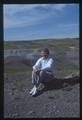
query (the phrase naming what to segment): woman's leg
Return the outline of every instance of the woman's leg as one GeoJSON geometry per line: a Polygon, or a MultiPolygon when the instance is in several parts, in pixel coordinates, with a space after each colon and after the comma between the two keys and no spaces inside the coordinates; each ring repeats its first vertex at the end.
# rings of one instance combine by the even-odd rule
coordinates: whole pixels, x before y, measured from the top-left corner
{"type": "Polygon", "coordinates": [[[39,83],[39,76],[34,73],[34,71],[32,71],[32,82],[34,86],[34,87],[38,87],[39,83]]]}
{"type": "Polygon", "coordinates": [[[41,71],[40,76],[40,82],[49,82],[53,80],[54,76],[51,72],[43,71],[41,71]]]}

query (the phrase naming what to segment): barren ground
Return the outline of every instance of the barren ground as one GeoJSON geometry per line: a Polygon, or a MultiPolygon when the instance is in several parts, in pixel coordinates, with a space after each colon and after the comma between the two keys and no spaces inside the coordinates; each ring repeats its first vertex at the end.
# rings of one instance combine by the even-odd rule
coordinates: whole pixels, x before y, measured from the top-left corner
{"type": "Polygon", "coordinates": [[[31,75],[32,67],[40,56],[40,52],[43,47],[48,47],[50,51],[50,54],[53,58],[55,62],[54,69],[54,76],[59,79],[61,79],[65,77],[70,75],[75,74],[79,71],[79,40],[77,39],[67,39],[62,40],[48,40],[34,41],[8,42],[4,42],[4,118],[57,118],[61,118],[80,117],[80,83],[78,82],[74,84],[74,82],[72,85],[63,83],[63,85],[53,85],[53,87],[43,91],[44,92],[36,97],[30,97],[29,93],[32,87],[31,79],[31,75]]]}

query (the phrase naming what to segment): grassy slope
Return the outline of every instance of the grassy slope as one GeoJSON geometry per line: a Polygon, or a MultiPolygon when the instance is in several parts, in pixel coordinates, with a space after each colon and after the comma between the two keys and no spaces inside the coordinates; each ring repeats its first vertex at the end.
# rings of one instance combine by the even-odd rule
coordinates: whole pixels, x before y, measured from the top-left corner
{"type": "Polygon", "coordinates": [[[50,39],[52,40],[41,40],[27,41],[13,41],[9,42],[8,40],[8,42],[4,42],[4,48],[5,50],[10,49],[32,49],[41,48],[39,47],[50,45],[54,47],[55,46],[61,47],[62,50],[66,50],[68,48],[69,51],[70,49],[69,50],[68,46],[75,46],[76,47],[77,46],[78,48],[79,44],[79,40],[74,39],[73,41],[73,39],[69,40],[70,39],[66,39],[60,40],[62,39],[57,40],[53,39],[54,40],[50,39]]]}
{"type": "MultiPolygon", "coordinates": [[[[41,40],[27,41],[16,41],[8,42],[4,42],[4,48],[5,50],[14,49],[39,49],[43,47],[48,47],[52,48],[52,52],[53,51],[55,47],[56,52],[59,51],[57,52],[70,51],[79,51],[79,40],[77,39],[66,39],[60,40],[62,39],[58,40],[52,39],[50,40],[41,40]],[[76,48],[77,49],[70,49],[70,46],[72,46],[76,48]]],[[[68,69],[68,72],[66,72],[66,70],[61,68],[61,66],[55,70],[55,73],[60,76],[63,74],[65,74],[65,76],[69,74],[77,72],[77,69],[76,68],[68,69]]],[[[20,69],[20,70],[18,69],[4,69],[5,74],[6,72],[9,73],[15,73],[27,71],[28,72],[32,71],[32,68],[28,67],[27,69],[20,69]]],[[[5,68],[5,66],[3,67],[5,68]]]]}

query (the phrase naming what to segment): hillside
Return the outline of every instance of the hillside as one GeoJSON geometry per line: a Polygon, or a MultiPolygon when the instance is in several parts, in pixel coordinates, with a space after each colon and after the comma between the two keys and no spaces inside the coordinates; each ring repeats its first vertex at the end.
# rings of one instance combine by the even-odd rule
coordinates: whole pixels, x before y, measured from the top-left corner
{"type": "Polygon", "coordinates": [[[63,39],[57,40],[58,39],[44,40],[24,41],[18,41],[4,42],[4,118],[60,118],[80,117],[80,84],[79,63],[79,40],[76,38],[72,39],[68,38],[67,39],[63,39]],[[54,76],[54,80],[55,81],[50,84],[46,84],[48,85],[44,88],[42,93],[36,97],[30,97],[29,93],[32,87],[31,78],[32,67],[40,56],[41,49],[45,47],[47,47],[50,51],[50,55],[54,60],[54,72],[53,70],[54,76]]]}

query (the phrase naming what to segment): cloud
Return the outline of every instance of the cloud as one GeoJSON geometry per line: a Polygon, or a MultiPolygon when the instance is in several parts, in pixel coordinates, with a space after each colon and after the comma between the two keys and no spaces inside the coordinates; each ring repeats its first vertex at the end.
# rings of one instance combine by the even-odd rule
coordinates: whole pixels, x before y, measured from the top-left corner
{"type": "Polygon", "coordinates": [[[16,4],[17,5],[13,4],[9,4],[11,5],[4,5],[4,14],[7,14],[11,16],[19,12],[24,12],[25,11],[29,12],[37,8],[38,7],[45,8],[46,9],[47,8],[60,10],[64,8],[64,7],[68,5],[66,4],[29,4],[25,5],[27,4],[23,5],[19,4],[20,5],[16,4]]]}
{"type": "Polygon", "coordinates": [[[21,18],[23,17],[16,18],[18,17],[13,17],[9,19],[6,19],[5,17],[4,22],[4,28],[16,28],[14,27],[18,28],[16,27],[22,27],[31,25],[36,24],[42,19],[40,15],[40,17],[34,16],[29,16],[31,17],[27,16],[24,16],[26,17],[21,18]]]}
{"type": "Polygon", "coordinates": [[[79,29],[79,23],[75,23],[71,24],[58,24],[58,27],[67,28],[71,28],[78,27],[79,29]]]}
{"type": "Polygon", "coordinates": [[[3,9],[4,7],[3,13],[4,11],[4,29],[7,28],[14,28],[27,26],[37,24],[41,22],[43,20],[47,19],[52,13],[56,14],[55,10],[56,11],[58,10],[60,11],[66,7],[68,5],[66,4],[26,4],[28,5],[24,4],[20,5],[22,4],[11,4],[7,5],[9,4],[5,5],[4,3],[3,9]]]}
{"type": "Polygon", "coordinates": [[[35,4],[37,5],[4,5],[4,28],[11,28],[27,26],[29,25],[36,24],[46,17],[47,15],[46,13],[46,16],[42,15],[43,14],[38,14],[38,11],[35,10],[36,7],[41,6],[39,5],[35,4]]]}
{"type": "Polygon", "coordinates": [[[57,10],[61,10],[65,8],[67,5],[68,4],[58,4],[54,6],[53,5],[53,9],[57,10]]]}

